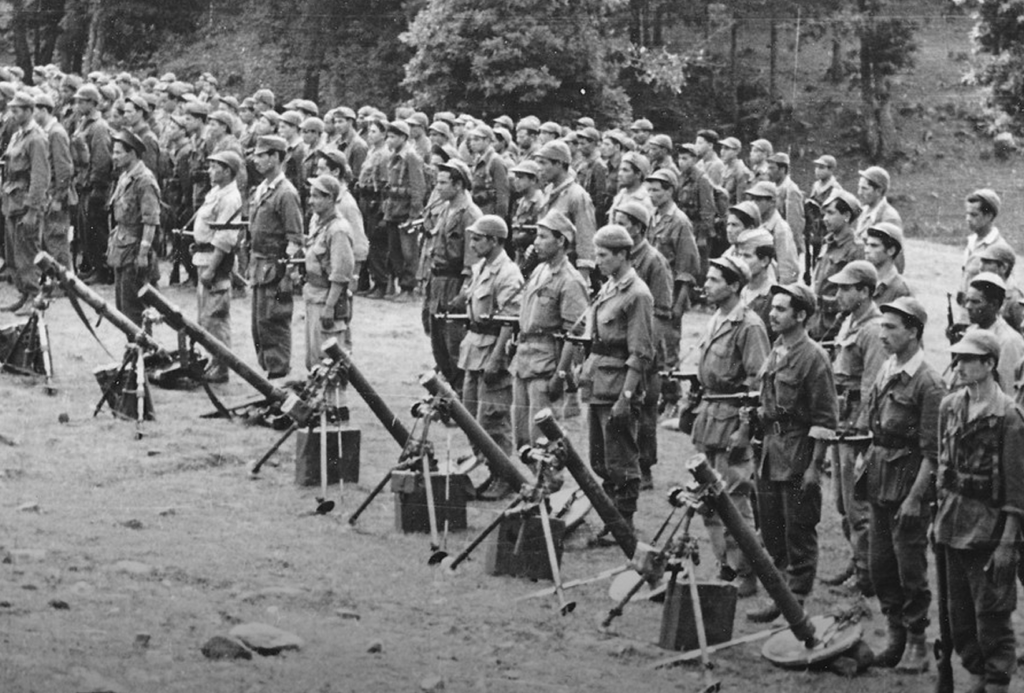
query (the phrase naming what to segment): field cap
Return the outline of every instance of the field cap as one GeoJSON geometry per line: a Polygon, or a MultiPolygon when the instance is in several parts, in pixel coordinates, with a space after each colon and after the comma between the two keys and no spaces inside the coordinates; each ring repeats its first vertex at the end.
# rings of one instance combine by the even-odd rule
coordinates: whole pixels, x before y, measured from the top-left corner
{"type": "Polygon", "coordinates": [[[543,145],[540,149],[534,156],[536,158],[543,158],[568,165],[571,161],[571,154],[568,146],[563,140],[554,140],[543,145]]]}
{"type": "Polygon", "coordinates": [[[450,159],[444,163],[438,164],[437,169],[448,171],[454,177],[459,178],[462,182],[464,189],[468,190],[472,190],[472,175],[467,164],[461,160],[457,159],[450,159]]]}
{"type": "Polygon", "coordinates": [[[757,182],[751,187],[745,191],[744,195],[751,197],[776,199],[777,195],[777,187],[774,182],[762,180],[757,182]]]}
{"type": "Polygon", "coordinates": [[[813,163],[817,166],[823,166],[828,168],[833,169],[837,166],[837,162],[834,156],[830,155],[823,155],[815,159],[813,163]]]}
{"type": "Polygon", "coordinates": [[[133,150],[140,156],[145,152],[145,144],[134,134],[126,130],[116,131],[110,136],[113,141],[121,142],[125,146],[133,150]]]}
{"type": "Polygon", "coordinates": [[[624,154],[621,159],[621,163],[627,163],[636,168],[642,179],[651,173],[651,164],[647,157],[640,153],[631,151],[624,154]]]}
{"type": "Polygon", "coordinates": [[[323,120],[318,117],[309,117],[302,121],[300,126],[300,130],[306,131],[308,130],[320,133],[324,132],[325,126],[323,120]]]}
{"type": "Polygon", "coordinates": [[[883,190],[887,190],[890,183],[890,177],[888,173],[884,168],[877,166],[871,166],[864,170],[858,171],[859,175],[883,190]]]}
{"type": "Polygon", "coordinates": [[[97,104],[99,103],[101,99],[99,91],[93,84],[87,84],[80,87],[76,92],[74,96],[74,100],[89,100],[97,104]]]}
{"type": "Polygon", "coordinates": [[[978,256],[981,261],[998,262],[1004,265],[1008,270],[1012,270],[1015,266],[1016,258],[1015,254],[1011,247],[1002,240],[986,247],[978,256]]]}
{"type": "Polygon", "coordinates": [[[723,255],[723,256],[709,260],[709,265],[725,271],[739,279],[742,287],[750,281],[751,273],[749,266],[743,259],[729,255],[723,255]]]}
{"type": "Polygon", "coordinates": [[[612,209],[613,212],[619,212],[627,215],[639,222],[646,228],[650,222],[650,212],[648,206],[638,200],[630,198],[626,200],[612,209]]]}
{"type": "Polygon", "coordinates": [[[244,165],[242,158],[236,153],[230,150],[223,150],[212,154],[207,157],[207,161],[212,161],[220,163],[229,168],[236,176],[244,165]]]}
{"type": "Polygon", "coordinates": [[[679,187],[678,177],[672,169],[662,168],[652,173],[646,177],[645,181],[655,181],[660,182],[674,189],[679,187]]]}
{"type": "Polygon", "coordinates": [[[670,152],[673,148],[673,144],[671,139],[668,135],[662,134],[657,134],[648,139],[648,145],[653,146],[657,146],[670,152]]]}
{"type": "Polygon", "coordinates": [[[912,297],[907,296],[900,297],[889,303],[884,304],[880,307],[880,311],[884,313],[888,312],[897,313],[909,318],[916,322],[923,327],[927,322],[927,313],[921,303],[912,297]]]}
{"type": "Polygon", "coordinates": [[[337,200],[341,192],[341,183],[333,176],[324,174],[308,180],[311,190],[316,190],[322,193],[332,199],[337,200]]]}
{"type": "Polygon", "coordinates": [[[878,222],[867,229],[866,235],[883,239],[887,238],[898,246],[898,248],[902,251],[904,244],[904,235],[902,229],[896,224],[889,222],[878,222]]]}
{"type": "Polygon", "coordinates": [[[683,143],[678,146],[677,154],[681,154],[685,152],[692,156],[696,157],[700,156],[697,149],[696,145],[692,143],[683,143]]]}
{"type": "Polygon", "coordinates": [[[506,239],[508,236],[508,228],[506,222],[500,217],[496,215],[483,215],[472,224],[467,230],[469,233],[484,236],[501,239],[506,239]]]}
{"type": "Polygon", "coordinates": [[[856,219],[860,214],[862,209],[862,205],[857,197],[851,193],[843,189],[839,188],[834,190],[826,200],[822,206],[823,209],[837,201],[842,201],[851,211],[853,218],[856,219]]]}
{"type": "Polygon", "coordinates": [[[774,246],[774,238],[770,232],[762,227],[744,229],[738,236],[736,242],[736,246],[743,246],[748,245],[754,248],[766,246],[774,246]]]}
{"type": "Polygon", "coordinates": [[[258,137],[254,153],[259,154],[267,152],[287,152],[287,143],[282,137],[274,135],[266,135],[258,137]]]}
{"type": "Polygon", "coordinates": [[[740,150],[742,146],[740,140],[734,137],[728,137],[720,141],[720,146],[723,148],[727,148],[731,149],[740,150]]]}
{"type": "Polygon", "coordinates": [[[878,280],[877,268],[869,262],[865,260],[856,260],[848,263],[837,273],[830,276],[826,279],[830,282],[837,285],[877,284],[878,280]]]}
{"type": "Polygon", "coordinates": [[[771,142],[766,139],[758,139],[751,142],[750,146],[751,150],[758,150],[763,152],[769,156],[773,154],[774,150],[771,142]]]}
{"type": "Polygon", "coordinates": [[[981,289],[994,288],[1001,291],[1005,297],[1006,287],[1005,281],[997,274],[990,272],[980,272],[969,282],[969,286],[981,289]]]}
{"type": "Polygon", "coordinates": [[[534,116],[526,116],[519,121],[516,125],[516,130],[525,130],[536,133],[540,130],[540,120],[534,116]]]}
{"type": "Polygon", "coordinates": [[[784,294],[790,296],[793,302],[794,307],[804,310],[810,315],[813,315],[816,309],[816,302],[815,295],[812,289],[799,281],[785,285],[775,284],[770,289],[771,295],[784,294]]]}
{"type": "Polygon", "coordinates": [[[645,118],[641,118],[634,121],[630,127],[631,130],[638,131],[652,131],[653,127],[652,122],[645,118]]]}
{"type": "Polygon", "coordinates": [[[561,235],[570,241],[574,241],[576,234],[576,227],[568,217],[562,212],[558,210],[551,210],[540,219],[537,224],[561,235]]]}
{"type": "Polygon", "coordinates": [[[984,188],[973,191],[968,197],[968,199],[974,198],[980,200],[992,210],[993,216],[997,216],[1000,210],[1001,202],[999,195],[993,190],[988,188],[984,188]]]}
{"type": "Polygon", "coordinates": [[[949,348],[952,354],[975,356],[983,357],[990,356],[994,357],[998,360],[1001,349],[998,338],[990,330],[980,329],[971,329],[966,332],[961,340],[949,348]]]}
{"type": "Polygon", "coordinates": [[[605,226],[598,230],[594,237],[594,245],[613,250],[633,248],[633,241],[627,230],[620,225],[611,224],[605,226]]]}
{"type": "Polygon", "coordinates": [[[389,123],[387,127],[388,132],[392,132],[408,138],[410,134],[410,129],[408,123],[403,120],[397,120],[389,123]]]}
{"type": "Polygon", "coordinates": [[[732,206],[728,208],[729,213],[736,214],[743,222],[743,217],[746,217],[745,226],[752,227],[760,226],[762,222],[760,211],[756,203],[749,200],[744,201],[732,206]]]}
{"type": "Polygon", "coordinates": [[[539,179],[540,173],[540,167],[534,160],[526,159],[513,166],[510,170],[511,173],[521,175],[528,175],[539,179]]]}
{"type": "Polygon", "coordinates": [[[788,154],[784,152],[779,152],[771,155],[767,160],[768,162],[778,164],[784,165],[788,168],[792,165],[788,154]]]}

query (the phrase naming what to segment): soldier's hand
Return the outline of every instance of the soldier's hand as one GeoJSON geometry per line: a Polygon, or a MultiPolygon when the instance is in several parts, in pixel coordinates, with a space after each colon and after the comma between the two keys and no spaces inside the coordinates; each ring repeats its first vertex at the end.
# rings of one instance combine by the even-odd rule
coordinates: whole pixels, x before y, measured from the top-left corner
{"type": "Polygon", "coordinates": [[[897,524],[905,518],[910,519],[916,519],[922,517],[924,513],[924,509],[920,499],[913,495],[909,495],[901,504],[899,509],[895,517],[897,524]]]}
{"type": "Polygon", "coordinates": [[[208,266],[199,273],[199,279],[205,288],[209,289],[213,287],[215,273],[208,266]]]}
{"type": "Polygon", "coordinates": [[[320,316],[320,323],[321,329],[325,331],[330,331],[335,330],[336,322],[331,313],[334,313],[332,308],[330,312],[326,312],[320,316]]]}
{"type": "Polygon", "coordinates": [[[630,416],[630,409],[629,402],[622,397],[619,397],[612,406],[610,414],[612,419],[621,420],[628,420],[630,416]]]}
{"type": "Polygon", "coordinates": [[[805,492],[811,488],[820,486],[820,480],[821,474],[818,463],[816,461],[812,461],[803,475],[801,487],[805,492]]]}
{"type": "Polygon", "coordinates": [[[38,212],[33,209],[29,209],[23,216],[22,220],[25,225],[29,227],[34,227],[38,224],[39,218],[38,212]]]}
{"type": "Polygon", "coordinates": [[[560,377],[559,373],[555,373],[547,382],[547,393],[549,398],[553,401],[560,399],[563,395],[565,390],[565,381],[563,377],[560,377]]]}
{"type": "Polygon", "coordinates": [[[150,246],[145,244],[141,244],[139,250],[136,260],[136,266],[140,269],[146,269],[149,265],[150,246]]]}
{"type": "Polygon", "coordinates": [[[502,364],[493,359],[491,359],[485,366],[483,370],[483,379],[485,384],[491,385],[500,381],[504,373],[504,368],[502,364]]]}
{"type": "Polygon", "coordinates": [[[1012,544],[1000,543],[993,552],[984,570],[990,580],[997,584],[1012,584],[1016,575],[1016,547],[1012,544]]]}

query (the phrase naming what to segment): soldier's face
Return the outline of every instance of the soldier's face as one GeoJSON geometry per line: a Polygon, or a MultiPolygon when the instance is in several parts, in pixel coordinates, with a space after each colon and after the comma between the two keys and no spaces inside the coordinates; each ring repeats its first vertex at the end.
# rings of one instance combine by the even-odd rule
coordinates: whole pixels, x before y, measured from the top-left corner
{"type": "Polygon", "coordinates": [[[756,197],[747,195],[746,198],[748,201],[752,201],[757,205],[763,221],[772,215],[770,213],[774,207],[772,198],[762,197],[756,197]]]}
{"type": "Polygon", "coordinates": [[[124,105],[122,112],[124,117],[124,121],[130,126],[136,126],[142,119],[142,113],[137,108],[134,103],[126,102],[124,105]]]}
{"type": "Polygon", "coordinates": [[[869,206],[873,205],[879,201],[883,194],[880,189],[871,184],[866,178],[862,177],[858,180],[857,195],[862,203],[869,206]]]}
{"type": "Polygon", "coordinates": [[[450,171],[443,170],[439,170],[437,175],[436,190],[438,195],[441,199],[448,200],[452,199],[455,195],[457,191],[456,186],[452,179],[452,175],[450,171]]]}
{"type": "Polygon", "coordinates": [[[702,137],[697,137],[694,143],[697,149],[700,156],[704,156],[711,148],[711,144],[706,140],[702,137]]]}
{"type": "Polygon", "coordinates": [[[726,225],[727,236],[729,243],[735,245],[739,236],[745,228],[744,225],[737,216],[733,214],[728,214],[726,225]]]}
{"type": "Polygon", "coordinates": [[[592,140],[583,136],[577,135],[579,149],[582,154],[589,157],[594,152],[596,143],[592,140]]]}
{"type": "Polygon", "coordinates": [[[208,171],[211,184],[218,186],[223,186],[230,182],[231,176],[230,169],[219,162],[213,161],[209,161],[208,171]]]}
{"type": "Polygon", "coordinates": [[[621,187],[631,187],[635,185],[638,177],[636,171],[630,163],[623,162],[618,169],[618,185],[621,187]]]}
{"type": "Polygon", "coordinates": [[[965,217],[968,228],[971,233],[977,233],[985,229],[991,223],[992,219],[991,215],[983,213],[980,208],[980,203],[974,202],[967,202],[965,205],[965,217]]]}
{"type": "Polygon", "coordinates": [[[656,207],[660,207],[671,199],[671,188],[664,187],[662,183],[655,181],[648,181],[646,184],[652,203],[656,207]]]}
{"type": "Polygon", "coordinates": [[[798,315],[802,315],[802,311],[798,312],[792,305],[792,297],[787,294],[780,293],[773,295],[769,317],[769,321],[774,332],[781,335],[790,333],[799,326],[798,315]]]}
{"type": "Polygon", "coordinates": [[[389,132],[387,135],[387,141],[389,148],[393,151],[397,151],[401,148],[405,141],[405,138],[394,132],[389,132]]]}
{"type": "Polygon", "coordinates": [[[114,167],[118,169],[123,169],[130,163],[131,157],[130,151],[120,140],[113,143],[111,153],[111,157],[114,167]]]}
{"type": "Polygon", "coordinates": [[[717,306],[734,296],[736,292],[735,285],[731,285],[727,283],[719,267],[709,266],[704,286],[704,288],[708,302],[717,306]]]}
{"type": "Polygon", "coordinates": [[[533,137],[530,131],[526,129],[518,129],[516,132],[516,142],[522,147],[528,147],[533,142],[533,137]]]}
{"type": "Polygon", "coordinates": [[[916,336],[916,330],[905,326],[902,318],[890,312],[885,312],[882,317],[880,323],[881,328],[880,339],[885,351],[890,354],[899,354],[904,352],[910,343],[916,336]]]}
{"type": "Polygon", "coordinates": [[[752,279],[760,277],[766,270],[770,260],[766,258],[764,259],[758,257],[753,246],[745,244],[740,247],[739,255],[746,262],[750,269],[752,279]]]}
{"type": "Polygon", "coordinates": [[[540,177],[545,183],[553,181],[561,170],[560,166],[552,160],[541,157],[537,157],[536,160],[540,168],[540,177]]]}
{"type": "Polygon", "coordinates": [[[497,241],[489,236],[474,233],[470,233],[470,246],[477,257],[484,258],[489,256],[496,246],[497,241]]]}
{"type": "Polygon", "coordinates": [[[768,178],[773,182],[779,183],[784,178],[782,171],[776,162],[769,162],[767,165],[768,178]]]}
{"type": "Polygon", "coordinates": [[[370,144],[379,145],[384,140],[385,136],[384,132],[378,125],[371,125],[367,131],[367,137],[370,144]]]}
{"type": "Polygon", "coordinates": [[[838,306],[841,312],[848,313],[857,309],[866,300],[870,300],[870,297],[866,297],[862,289],[860,289],[855,285],[845,285],[838,285],[837,300],[838,306]]]}
{"type": "Polygon", "coordinates": [[[847,219],[845,215],[841,214],[838,210],[835,204],[829,204],[823,211],[823,220],[827,231],[831,233],[836,233],[845,227],[847,219]]]}
{"type": "Polygon", "coordinates": [[[281,136],[290,142],[298,131],[295,126],[282,120],[278,126],[278,130],[281,136]]]}
{"type": "Polygon", "coordinates": [[[319,138],[319,133],[315,130],[309,129],[305,129],[301,131],[301,136],[304,143],[308,146],[312,146],[316,143],[319,138]]]}
{"type": "Polygon", "coordinates": [[[969,321],[973,324],[983,324],[988,325],[995,317],[1000,307],[999,303],[988,301],[983,293],[977,287],[971,286],[967,289],[964,301],[964,306],[968,314],[969,321]]]}
{"type": "Polygon", "coordinates": [[[429,138],[433,145],[438,146],[444,146],[447,142],[447,138],[442,134],[433,130],[429,135],[429,138]]]}
{"type": "Polygon", "coordinates": [[[9,109],[12,119],[18,126],[22,126],[28,123],[32,116],[33,110],[31,107],[11,106],[9,109]]]}
{"type": "Polygon", "coordinates": [[[537,252],[538,258],[542,261],[546,262],[555,257],[562,246],[560,241],[551,230],[543,226],[538,226],[537,233],[533,244],[537,252]]]}
{"type": "Polygon", "coordinates": [[[317,189],[313,188],[310,192],[310,204],[314,212],[321,216],[328,213],[334,205],[334,199],[317,189]]]}
{"type": "Polygon", "coordinates": [[[992,357],[981,358],[980,356],[959,354],[954,356],[955,370],[960,385],[971,385],[979,383],[989,377],[994,370],[994,365],[992,357]]]}
{"type": "Polygon", "coordinates": [[[532,182],[536,180],[534,177],[518,173],[513,176],[513,186],[517,193],[521,193],[531,187],[532,182]]]}
{"type": "Polygon", "coordinates": [[[37,107],[34,112],[33,116],[36,122],[40,124],[44,123],[49,112],[47,109],[43,108],[37,107]]]}
{"type": "Polygon", "coordinates": [[[766,152],[759,148],[753,148],[750,152],[750,161],[752,165],[756,166],[764,162],[767,157],[766,152]]]}
{"type": "Polygon", "coordinates": [[[981,272],[992,272],[1006,279],[1008,274],[1004,268],[1003,263],[992,260],[981,260],[981,272]]]}
{"type": "Polygon", "coordinates": [[[826,166],[816,165],[814,171],[816,179],[823,182],[829,180],[832,174],[832,169],[826,166]]]}
{"type": "Polygon", "coordinates": [[[694,155],[684,149],[677,155],[677,163],[679,168],[682,173],[686,173],[692,169],[696,161],[694,155]]]}
{"type": "Polygon", "coordinates": [[[625,253],[618,253],[602,246],[595,247],[595,263],[602,275],[609,277],[613,275],[621,266],[625,261],[625,253]]]}
{"type": "Polygon", "coordinates": [[[631,135],[638,145],[642,145],[646,143],[650,136],[650,131],[643,129],[631,129],[631,135]]]}
{"type": "Polygon", "coordinates": [[[258,172],[262,175],[266,174],[273,166],[277,159],[277,155],[273,152],[266,151],[254,154],[253,159],[254,164],[258,172]]]}
{"type": "Polygon", "coordinates": [[[606,159],[610,159],[614,154],[615,146],[611,140],[607,139],[603,139],[600,144],[600,153],[602,157],[606,159]]]}
{"type": "Polygon", "coordinates": [[[723,162],[727,164],[735,160],[738,156],[739,150],[732,148],[723,146],[720,153],[720,156],[723,162]]]}
{"type": "Polygon", "coordinates": [[[542,145],[552,141],[557,138],[555,134],[544,131],[541,131],[538,136],[538,142],[542,145]]]}
{"type": "Polygon", "coordinates": [[[249,125],[253,123],[255,119],[255,112],[250,108],[241,108],[239,111],[239,118],[244,124],[249,125]]]}
{"type": "Polygon", "coordinates": [[[877,267],[883,265],[888,259],[888,254],[886,251],[885,246],[882,240],[874,236],[868,236],[865,242],[865,259],[877,267]]]}
{"type": "Polygon", "coordinates": [[[483,153],[486,149],[488,144],[488,140],[482,137],[479,137],[475,135],[470,135],[467,140],[469,148],[472,153],[478,154],[483,153]]]}

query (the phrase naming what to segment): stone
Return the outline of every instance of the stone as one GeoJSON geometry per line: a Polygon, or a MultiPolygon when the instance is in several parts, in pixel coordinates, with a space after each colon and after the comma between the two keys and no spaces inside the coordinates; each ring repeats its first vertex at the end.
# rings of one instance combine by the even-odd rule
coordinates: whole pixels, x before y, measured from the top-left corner
{"type": "Polygon", "coordinates": [[[341,618],[345,620],[361,620],[361,615],[355,611],[348,609],[340,608],[335,610],[335,614],[341,618]]]}
{"type": "Polygon", "coordinates": [[[51,607],[57,610],[70,610],[70,605],[66,601],[59,599],[51,599],[48,603],[51,607]]]}
{"type": "Polygon", "coordinates": [[[1013,134],[1008,132],[1005,132],[997,134],[993,140],[993,152],[997,158],[1002,160],[1008,158],[1017,150],[1017,145],[1013,134]]]}
{"type": "Polygon", "coordinates": [[[381,653],[383,650],[383,642],[380,640],[372,640],[369,644],[367,650],[368,653],[381,653]]]}
{"type": "Polygon", "coordinates": [[[142,632],[136,634],[132,646],[139,650],[143,650],[148,649],[151,639],[151,634],[142,632]]]}
{"type": "Polygon", "coordinates": [[[119,684],[110,680],[96,672],[79,667],[75,667],[72,672],[80,681],[76,690],[80,693],[126,693],[126,689],[119,684]]]}
{"type": "Polygon", "coordinates": [[[236,638],[258,653],[265,656],[275,655],[285,650],[298,650],[304,646],[304,641],[299,636],[267,624],[253,622],[234,626],[228,634],[236,638]]]}
{"type": "Polygon", "coordinates": [[[40,509],[38,502],[27,502],[19,506],[18,510],[21,512],[34,512],[39,513],[40,509]]]}
{"type": "Polygon", "coordinates": [[[158,516],[165,517],[172,516],[176,515],[176,509],[172,507],[168,507],[170,508],[165,508],[157,512],[158,516]]]}
{"type": "Polygon", "coordinates": [[[140,530],[144,528],[143,524],[140,520],[134,519],[130,519],[121,523],[123,527],[134,530],[140,530]]]}
{"type": "Polygon", "coordinates": [[[222,636],[215,636],[211,638],[202,646],[201,651],[206,658],[213,660],[236,660],[241,659],[248,660],[252,660],[252,652],[241,643],[236,640],[222,636]]]}
{"type": "Polygon", "coordinates": [[[154,567],[141,562],[128,560],[122,560],[110,566],[115,572],[119,572],[141,577],[152,575],[155,571],[154,567]]]}
{"type": "Polygon", "coordinates": [[[444,680],[441,676],[432,674],[424,678],[420,682],[420,690],[429,693],[433,693],[445,690],[445,684],[444,680]]]}

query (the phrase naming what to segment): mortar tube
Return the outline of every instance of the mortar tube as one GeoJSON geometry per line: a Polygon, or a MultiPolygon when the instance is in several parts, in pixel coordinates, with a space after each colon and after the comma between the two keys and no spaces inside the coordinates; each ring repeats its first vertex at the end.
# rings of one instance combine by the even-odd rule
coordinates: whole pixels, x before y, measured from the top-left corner
{"type": "Polygon", "coordinates": [[[565,466],[588,498],[615,540],[628,558],[631,560],[636,551],[638,540],[626,521],[616,508],[613,501],[605,492],[589,468],[576,451],[555,420],[552,410],[546,407],[535,415],[534,422],[540,431],[552,442],[560,441],[566,452],[565,466]]]}
{"type": "Polygon", "coordinates": [[[41,251],[34,257],[34,264],[45,273],[53,273],[59,275],[60,283],[63,288],[72,292],[120,331],[131,341],[142,346],[145,350],[157,352],[163,350],[152,337],[125,315],[108,303],[97,293],[45,251],[41,251]]]}
{"type": "Polygon", "coordinates": [[[815,628],[801,605],[786,583],[784,578],[767,552],[759,542],[755,533],[747,524],[726,492],[719,476],[703,456],[699,456],[686,467],[697,483],[708,490],[701,496],[706,504],[718,514],[724,525],[734,538],[771,598],[779,608],[795,636],[809,647],[815,645],[815,628]]]}
{"type": "Polygon", "coordinates": [[[139,298],[148,305],[154,308],[164,316],[166,324],[177,331],[185,333],[257,390],[269,401],[276,404],[284,403],[289,397],[289,393],[278,387],[235,355],[228,347],[197,323],[186,317],[177,306],[171,303],[153,287],[147,284],[139,292],[139,298]]]}
{"type": "Polygon", "coordinates": [[[338,345],[337,352],[330,346],[330,342],[337,342],[333,338],[325,343],[323,349],[326,354],[330,348],[330,355],[337,353],[337,360],[341,361],[347,370],[349,382],[400,447],[405,448],[409,438],[409,432],[399,419],[370,384],[354,363],[350,354],[338,345]]]}
{"type": "Polygon", "coordinates": [[[492,471],[509,482],[517,490],[524,486],[533,486],[536,482],[517,467],[487,433],[475,418],[462,403],[450,386],[435,371],[429,371],[420,376],[420,384],[424,386],[431,395],[442,398],[448,406],[452,418],[473,444],[493,466],[492,471]]]}

